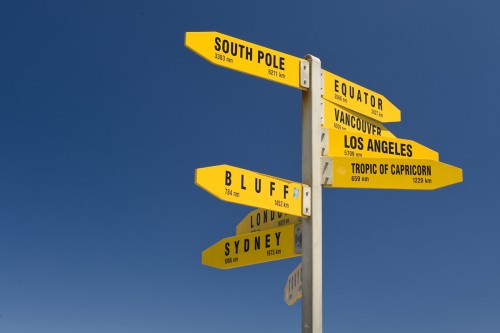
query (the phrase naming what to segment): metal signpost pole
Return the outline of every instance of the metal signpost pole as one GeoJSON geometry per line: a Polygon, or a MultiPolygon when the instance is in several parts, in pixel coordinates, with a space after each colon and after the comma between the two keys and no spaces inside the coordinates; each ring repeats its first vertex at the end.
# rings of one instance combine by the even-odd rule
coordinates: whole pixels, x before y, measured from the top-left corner
{"type": "Polygon", "coordinates": [[[322,73],[320,60],[310,54],[306,58],[307,62],[301,66],[309,65],[309,89],[303,91],[302,104],[302,182],[310,186],[311,204],[310,218],[303,218],[302,229],[302,263],[303,267],[302,302],[302,333],[322,333],[322,197],[321,174],[321,141],[322,91],[322,73]]]}

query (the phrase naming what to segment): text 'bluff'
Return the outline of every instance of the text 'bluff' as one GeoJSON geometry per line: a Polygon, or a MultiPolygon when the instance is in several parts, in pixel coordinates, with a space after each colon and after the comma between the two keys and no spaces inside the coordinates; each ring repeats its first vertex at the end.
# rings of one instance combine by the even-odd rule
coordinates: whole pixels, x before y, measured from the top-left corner
{"type": "MultiPolygon", "coordinates": [[[[262,189],[262,179],[256,177],[254,183],[254,187],[250,186],[250,190],[252,190],[256,193],[261,193],[262,189]]],[[[232,174],[230,170],[226,170],[225,175],[225,186],[233,186],[232,174]]],[[[276,189],[276,183],[270,180],[268,189],[269,189],[268,195],[273,196],[276,189]]],[[[245,184],[245,175],[242,174],[240,179],[239,186],[240,190],[247,190],[247,184],[245,184]]],[[[286,199],[289,192],[289,185],[283,184],[282,192],[283,196],[283,199],[286,199]]]]}

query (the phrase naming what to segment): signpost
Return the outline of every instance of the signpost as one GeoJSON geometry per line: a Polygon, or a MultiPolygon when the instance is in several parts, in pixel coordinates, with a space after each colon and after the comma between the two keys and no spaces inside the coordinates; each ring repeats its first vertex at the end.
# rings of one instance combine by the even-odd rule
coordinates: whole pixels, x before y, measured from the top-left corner
{"type": "Polygon", "coordinates": [[[376,120],[372,119],[333,103],[327,100],[324,100],[324,114],[322,127],[327,128],[348,131],[372,135],[388,137],[395,137],[392,133],[376,120]]]}
{"type": "Polygon", "coordinates": [[[202,264],[216,268],[223,269],[234,268],[300,256],[302,243],[302,234],[300,225],[287,225],[287,226],[276,228],[225,238],[216,243],[202,252],[202,264]]]}
{"type": "Polygon", "coordinates": [[[300,263],[289,276],[285,285],[284,292],[284,300],[287,305],[291,306],[302,297],[302,263],[300,263]]]}
{"type": "Polygon", "coordinates": [[[324,87],[323,98],[349,109],[381,122],[399,122],[401,119],[400,110],[393,105],[390,101],[383,96],[337,75],[323,70],[324,82],[324,87]]]}
{"type": "Polygon", "coordinates": [[[297,216],[309,216],[310,199],[308,186],[306,185],[270,176],[247,170],[227,165],[219,165],[210,167],[200,168],[196,169],[195,174],[195,182],[196,184],[221,200],[239,204],[252,206],[281,212],[291,214],[297,216]]]}
{"type": "Polygon", "coordinates": [[[216,32],[186,32],[184,45],[213,64],[290,86],[302,90],[302,184],[227,165],[221,165],[195,169],[195,184],[222,200],[259,208],[247,215],[236,228],[236,236],[223,239],[202,252],[202,264],[222,269],[234,268],[302,255],[302,262],[290,275],[285,288],[285,302],[291,305],[302,297],[302,333],[322,333],[322,187],[380,189],[431,190],[463,181],[462,169],[438,161],[438,153],[413,141],[397,138],[379,122],[397,122],[401,120],[400,110],[382,95],[322,69],[320,60],[312,55],[302,59],[252,43],[216,32]]]}
{"type": "Polygon", "coordinates": [[[322,142],[324,143],[323,148],[323,155],[330,156],[339,156],[367,158],[375,158],[379,157],[392,158],[429,159],[435,160],[439,160],[439,154],[435,151],[428,148],[414,141],[397,138],[393,138],[376,136],[337,130],[333,129],[323,129],[322,142]]]}
{"type": "Polygon", "coordinates": [[[302,59],[252,43],[216,32],[187,32],[185,36],[185,46],[205,59],[214,64],[234,70],[301,89],[307,88],[308,84],[301,81],[301,63],[302,59]]]}
{"type": "Polygon", "coordinates": [[[431,190],[462,182],[463,178],[461,169],[444,163],[432,160],[397,159],[385,158],[367,158],[345,157],[323,157],[323,177],[322,182],[325,187],[346,188],[422,190],[431,190]]]}
{"type": "Polygon", "coordinates": [[[236,235],[239,235],[257,231],[265,230],[279,227],[284,226],[290,224],[297,224],[301,223],[301,218],[296,216],[264,209],[256,209],[251,212],[237,225],[236,230],[236,235]]]}

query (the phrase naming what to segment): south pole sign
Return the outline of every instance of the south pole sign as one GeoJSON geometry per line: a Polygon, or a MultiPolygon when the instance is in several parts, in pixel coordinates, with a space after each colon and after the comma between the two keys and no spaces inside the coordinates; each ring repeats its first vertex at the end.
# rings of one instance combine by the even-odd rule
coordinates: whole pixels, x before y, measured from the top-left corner
{"type": "Polygon", "coordinates": [[[216,32],[187,32],[185,36],[185,46],[213,64],[286,85],[299,89],[303,89],[308,84],[300,81],[300,68],[302,59],[274,50],[220,33],[216,32]]]}
{"type": "Polygon", "coordinates": [[[185,46],[212,64],[302,90],[302,182],[295,182],[227,165],[219,165],[195,169],[195,184],[223,201],[255,207],[237,226],[236,235],[221,239],[202,252],[202,264],[221,269],[228,269],[301,256],[301,264],[288,276],[284,296],[286,304],[291,305],[302,299],[302,333],[322,333],[322,188],[345,188],[411,190],[431,190],[463,182],[462,169],[441,162],[437,152],[411,140],[398,138],[381,123],[401,122],[401,111],[383,95],[323,69],[320,59],[308,54],[304,59],[217,32],[186,32],[185,46]]]}

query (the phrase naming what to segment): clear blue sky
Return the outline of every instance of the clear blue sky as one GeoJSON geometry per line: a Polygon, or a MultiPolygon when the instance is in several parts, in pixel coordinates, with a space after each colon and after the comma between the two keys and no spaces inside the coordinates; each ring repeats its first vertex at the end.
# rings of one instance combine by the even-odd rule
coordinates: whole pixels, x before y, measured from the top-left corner
{"type": "Polygon", "coordinates": [[[384,95],[402,111],[402,122],[385,125],[397,136],[416,141],[439,152],[441,161],[464,168],[464,183],[434,191],[406,191],[327,189],[323,190],[324,332],[418,333],[467,332],[498,333],[500,329],[500,155],[499,150],[500,4],[496,1],[298,1],[3,1],[0,8],[0,333],[301,332],[301,301],[289,308],[283,301],[283,289],[288,275],[301,260],[296,258],[224,271],[201,265],[201,252],[220,239],[234,234],[236,225],[252,208],[223,202],[194,185],[194,169],[205,166],[227,164],[296,181],[301,177],[301,93],[296,89],[214,66],[184,47],[185,31],[216,31],[299,57],[312,54],[321,59],[323,68],[384,95]]]}

